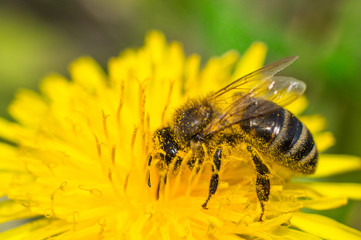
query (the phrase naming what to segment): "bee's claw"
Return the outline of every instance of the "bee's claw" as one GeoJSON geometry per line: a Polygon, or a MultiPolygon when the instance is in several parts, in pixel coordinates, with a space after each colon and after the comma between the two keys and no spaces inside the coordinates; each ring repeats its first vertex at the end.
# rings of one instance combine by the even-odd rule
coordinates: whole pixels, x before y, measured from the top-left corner
{"type": "Polygon", "coordinates": [[[208,209],[207,206],[208,201],[206,201],[203,205],[202,203],[202,208],[206,210],[208,209]]]}
{"type": "Polygon", "coordinates": [[[209,195],[205,202],[201,205],[203,209],[204,208],[206,210],[209,208],[207,206],[209,199],[210,201],[211,195],[210,193],[209,195]]]}

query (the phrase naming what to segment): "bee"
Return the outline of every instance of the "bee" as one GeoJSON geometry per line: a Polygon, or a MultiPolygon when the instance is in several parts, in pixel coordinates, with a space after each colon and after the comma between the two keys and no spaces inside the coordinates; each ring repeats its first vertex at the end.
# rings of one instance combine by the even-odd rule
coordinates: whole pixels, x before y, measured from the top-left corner
{"type": "MultiPolygon", "coordinates": [[[[173,166],[176,171],[179,167],[183,160],[178,154],[179,151],[192,152],[192,156],[186,162],[191,169],[204,163],[205,156],[213,156],[212,171],[209,187],[209,194],[202,206],[206,210],[208,203],[217,190],[224,146],[235,147],[240,144],[246,144],[246,148],[251,157],[256,174],[256,190],[258,201],[261,207],[261,214],[258,221],[262,221],[265,210],[265,204],[269,199],[271,186],[270,181],[270,170],[264,158],[285,167],[293,173],[310,174],[315,173],[318,156],[318,152],[313,137],[305,125],[295,116],[284,107],[302,95],[306,88],[305,83],[291,77],[274,76],[280,71],[296,60],[298,56],[292,56],[277,61],[265,66],[234,81],[217,91],[203,98],[190,100],[183,106],[176,110],[173,119],[169,125],[155,131],[153,135],[154,145],[160,149],[158,156],[161,162],[167,167],[173,166]]],[[[153,156],[149,157],[148,166],[151,166],[153,156]]],[[[147,183],[151,187],[150,176],[147,183]]]]}

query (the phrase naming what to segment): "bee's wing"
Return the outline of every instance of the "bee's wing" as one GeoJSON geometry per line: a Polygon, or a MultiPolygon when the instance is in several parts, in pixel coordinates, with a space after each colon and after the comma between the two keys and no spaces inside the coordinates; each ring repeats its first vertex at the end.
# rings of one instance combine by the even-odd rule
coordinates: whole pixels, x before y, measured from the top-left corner
{"type": "Polygon", "coordinates": [[[240,122],[240,121],[260,116],[273,111],[290,103],[296,99],[304,93],[306,86],[302,81],[289,77],[273,76],[278,72],[293,62],[298,57],[288,57],[272,63],[233,82],[210,96],[211,101],[218,107],[221,114],[210,123],[204,130],[204,135],[207,136],[229,126],[240,122]]]}
{"type": "Polygon", "coordinates": [[[211,95],[211,97],[216,99],[221,97],[224,98],[224,96],[230,93],[235,94],[233,93],[240,92],[247,93],[251,91],[255,87],[273,76],[280,71],[285,68],[296,60],[299,56],[290,56],[269,64],[236,80],[232,82],[228,85],[211,95]]]}

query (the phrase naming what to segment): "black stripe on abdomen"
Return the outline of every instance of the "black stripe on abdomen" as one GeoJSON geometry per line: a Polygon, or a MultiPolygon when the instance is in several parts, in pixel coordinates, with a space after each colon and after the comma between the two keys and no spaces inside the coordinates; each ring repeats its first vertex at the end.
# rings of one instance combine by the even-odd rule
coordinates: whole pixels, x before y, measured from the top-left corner
{"type": "Polygon", "coordinates": [[[255,148],[261,151],[264,155],[269,156],[277,162],[289,168],[294,171],[305,173],[313,173],[315,170],[318,154],[312,135],[302,122],[290,112],[282,108],[279,108],[271,113],[241,122],[240,126],[250,138],[250,141],[255,148]]]}
{"type": "Polygon", "coordinates": [[[281,126],[281,130],[272,143],[269,147],[270,152],[275,154],[276,161],[283,165],[285,165],[294,170],[299,172],[306,173],[313,173],[315,169],[317,161],[318,156],[316,147],[313,138],[311,134],[305,125],[301,122],[291,113],[284,109],[283,108],[284,114],[283,126],[281,126]],[[282,155],[282,157],[277,157],[278,153],[282,155]]]}

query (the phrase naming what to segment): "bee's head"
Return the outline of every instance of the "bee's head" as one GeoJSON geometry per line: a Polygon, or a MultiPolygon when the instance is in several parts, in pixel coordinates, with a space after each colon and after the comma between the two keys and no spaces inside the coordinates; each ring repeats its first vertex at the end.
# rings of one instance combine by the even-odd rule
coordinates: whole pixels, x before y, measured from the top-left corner
{"type": "Polygon", "coordinates": [[[201,139],[202,131],[210,122],[214,115],[214,111],[212,107],[209,103],[205,101],[201,102],[197,102],[193,101],[193,102],[187,104],[176,112],[175,117],[173,123],[175,138],[183,145],[188,145],[191,140],[198,141],[201,139]]]}

